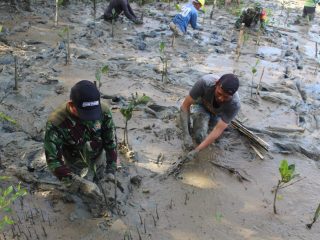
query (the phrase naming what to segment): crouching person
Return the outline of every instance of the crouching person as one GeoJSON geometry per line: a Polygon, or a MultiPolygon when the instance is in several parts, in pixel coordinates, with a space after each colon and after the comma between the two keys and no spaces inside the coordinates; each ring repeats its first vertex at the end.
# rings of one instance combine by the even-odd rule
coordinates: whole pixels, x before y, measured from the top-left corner
{"type": "Polygon", "coordinates": [[[59,107],[50,115],[46,125],[44,144],[46,159],[48,167],[57,178],[63,182],[71,193],[79,194],[82,199],[88,206],[93,216],[99,216],[106,208],[102,192],[96,184],[101,180],[110,181],[114,181],[114,176],[116,168],[117,152],[117,146],[115,128],[111,112],[107,105],[101,103],[99,90],[93,83],[87,80],[82,80],[72,87],[70,95],[70,100],[59,107]]]}
{"type": "Polygon", "coordinates": [[[206,148],[217,140],[235,117],[240,109],[240,100],[237,92],[239,85],[239,80],[234,74],[226,74],[218,78],[212,74],[209,74],[204,76],[194,84],[188,95],[185,98],[180,109],[180,122],[183,132],[184,147],[188,150],[191,150],[187,156],[190,160],[196,156],[198,152],[206,148]],[[192,137],[190,136],[189,129],[190,115],[192,116],[193,122],[193,126],[192,137]],[[193,106],[193,112],[191,115],[190,112],[191,106],[193,106]],[[193,140],[197,143],[195,147],[193,140]],[[213,128],[211,131],[209,127],[213,128]]]}

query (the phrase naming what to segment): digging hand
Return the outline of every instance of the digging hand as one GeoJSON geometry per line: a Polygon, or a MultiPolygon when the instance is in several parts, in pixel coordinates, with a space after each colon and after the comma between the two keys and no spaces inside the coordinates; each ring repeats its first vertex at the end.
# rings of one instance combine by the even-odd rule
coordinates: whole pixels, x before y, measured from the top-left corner
{"type": "Polygon", "coordinates": [[[197,157],[197,156],[199,152],[198,150],[193,150],[189,152],[188,153],[185,157],[185,162],[191,161],[192,160],[197,157]]]}
{"type": "Polygon", "coordinates": [[[96,184],[92,182],[82,178],[77,175],[73,174],[72,175],[72,179],[73,183],[72,185],[76,187],[80,193],[88,197],[98,201],[102,201],[103,200],[103,196],[99,188],[96,184]]]}

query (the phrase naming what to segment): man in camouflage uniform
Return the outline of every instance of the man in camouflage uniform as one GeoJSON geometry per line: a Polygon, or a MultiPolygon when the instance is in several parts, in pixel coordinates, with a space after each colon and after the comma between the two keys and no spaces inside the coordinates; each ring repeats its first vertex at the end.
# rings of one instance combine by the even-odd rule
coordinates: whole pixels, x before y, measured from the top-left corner
{"type": "Polygon", "coordinates": [[[87,197],[85,202],[89,203],[93,200],[103,202],[102,195],[98,187],[92,181],[99,181],[107,176],[107,180],[114,180],[114,174],[116,169],[117,151],[116,134],[111,112],[107,105],[100,103],[100,93],[94,84],[87,80],[82,80],[72,87],[70,95],[70,100],[59,107],[50,115],[46,125],[46,130],[44,144],[46,159],[49,168],[58,179],[69,185],[71,191],[75,193],[79,192],[87,197]],[[84,176],[87,180],[83,179],[84,176]]]}
{"type": "Polygon", "coordinates": [[[267,18],[267,14],[266,12],[259,3],[257,3],[253,6],[255,7],[249,7],[247,8],[242,10],[242,12],[240,16],[237,20],[235,24],[236,28],[238,28],[239,29],[242,23],[244,23],[246,27],[250,27],[252,24],[256,25],[259,21],[260,23],[260,28],[265,31],[265,27],[267,18]]]}

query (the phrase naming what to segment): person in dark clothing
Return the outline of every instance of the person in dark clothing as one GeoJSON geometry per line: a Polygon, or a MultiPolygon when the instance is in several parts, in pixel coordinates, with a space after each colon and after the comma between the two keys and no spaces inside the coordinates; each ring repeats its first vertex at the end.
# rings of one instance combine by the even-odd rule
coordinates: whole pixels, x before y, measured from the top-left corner
{"type": "Polygon", "coordinates": [[[125,16],[136,24],[143,24],[143,23],[134,13],[128,1],[129,0],[111,0],[109,4],[109,5],[105,11],[103,16],[104,20],[109,21],[115,18],[115,19],[123,12],[125,16]],[[113,14],[113,10],[114,8],[114,12],[113,14]]]}
{"type": "Polygon", "coordinates": [[[246,8],[247,9],[243,9],[241,14],[239,18],[237,20],[235,24],[236,28],[240,28],[241,24],[244,23],[247,28],[251,27],[252,25],[256,25],[259,21],[260,23],[260,28],[264,30],[265,30],[265,27],[267,18],[267,14],[266,12],[259,3],[256,3],[255,6],[246,8]]]}

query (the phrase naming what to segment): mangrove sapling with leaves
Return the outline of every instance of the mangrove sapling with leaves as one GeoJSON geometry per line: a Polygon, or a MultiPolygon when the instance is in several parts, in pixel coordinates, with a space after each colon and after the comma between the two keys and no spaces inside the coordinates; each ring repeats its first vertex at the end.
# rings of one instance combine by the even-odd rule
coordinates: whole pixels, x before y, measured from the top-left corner
{"type": "Polygon", "coordinates": [[[150,100],[150,97],[149,97],[145,95],[139,96],[136,92],[135,96],[133,93],[132,95],[132,99],[127,106],[121,108],[120,111],[124,118],[125,122],[124,135],[123,144],[128,148],[129,148],[128,131],[128,121],[132,118],[133,110],[139,105],[143,105],[147,104],[150,100]]]}
{"type": "Polygon", "coordinates": [[[162,41],[159,45],[160,57],[162,64],[162,82],[166,83],[168,79],[168,73],[167,69],[168,59],[167,55],[165,51],[165,43],[163,42],[162,41]]]}
{"type": "Polygon", "coordinates": [[[297,182],[297,181],[290,184],[286,185],[288,183],[293,179],[299,175],[297,174],[295,174],[295,165],[293,164],[288,164],[287,160],[282,160],[280,163],[279,170],[281,178],[278,182],[277,186],[275,188],[274,193],[274,197],[273,208],[274,214],[277,214],[276,205],[277,196],[279,189],[280,189],[293,184],[297,182]]]}
{"type": "Polygon", "coordinates": [[[100,87],[102,86],[101,80],[102,74],[107,75],[107,74],[109,71],[109,66],[107,65],[105,65],[101,67],[96,70],[95,74],[96,82],[98,83],[98,87],[100,91],[100,87]]]}
{"type": "Polygon", "coordinates": [[[4,176],[0,176],[0,184],[1,182],[0,191],[0,212],[1,216],[0,221],[0,230],[2,230],[6,225],[10,225],[14,224],[14,222],[10,217],[8,214],[12,212],[12,206],[15,200],[24,196],[27,194],[27,190],[21,187],[20,183],[19,183],[15,186],[11,185],[7,187],[3,186],[4,180],[5,181],[11,178],[10,177],[4,176]]]}
{"type": "Polygon", "coordinates": [[[319,204],[316,210],[314,215],[313,220],[310,224],[306,224],[306,227],[309,229],[311,229],[314,223],[316,222],[320,215],[320,204],[319,204]]]}
{"type": "Polygon", "coordinates": [[[61,38],[63,43],[64,43],[64,45],[66,52],[66,64],[69,64],[70,62],[70,30],[69,26],[67,26],[63,28],[58,32],[58,36],[61,38]]]}

